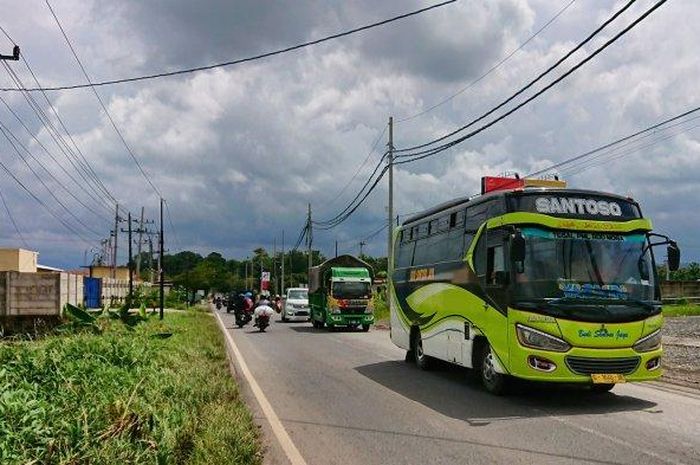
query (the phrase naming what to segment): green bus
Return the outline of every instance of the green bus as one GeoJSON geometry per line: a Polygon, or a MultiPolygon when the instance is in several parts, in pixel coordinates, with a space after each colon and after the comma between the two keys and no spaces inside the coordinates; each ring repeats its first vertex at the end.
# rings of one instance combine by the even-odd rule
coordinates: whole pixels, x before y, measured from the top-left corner
{"type": "Polygon", "coordinates": [[[486,389],[495,394],[505,393],[510,377],[539,381],[589,384],[594,391],[607,391],[620,382],[651,380],[661,376],[661,333],[662,320],[659,284],[652,247],[666,244],[670,269],[677,268],[681,254],[674,240],[652,232],[652,221],[643,217],[638,203],[631,198],[594,191],[568,189],[558,182],[533,182],[513,181],[518,187],[500,181],[491,191],[484,187],[495,183],[482,181],[482,196],[454,200],[409,218],[394,231],[394,253],[390,265],[391,341],[407,351],[407,361],[415,361],[420,368],[428,369],[434,358],[477,370],[486,389]]]}

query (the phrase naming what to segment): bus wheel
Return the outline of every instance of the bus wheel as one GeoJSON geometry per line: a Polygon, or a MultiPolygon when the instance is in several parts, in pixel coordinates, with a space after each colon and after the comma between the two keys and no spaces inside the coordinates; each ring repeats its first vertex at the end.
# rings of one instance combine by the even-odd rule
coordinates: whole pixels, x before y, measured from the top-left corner
{"type": "Polygon", "coordinates": [[[431,366],[432,359],[424,353],[421,335],[420,330],[416,328],[413,333],[413,337],[412,350],[414,354],[414,358],[417,366],[423,370],[429,370],[431,366]]]}
{"type": "Polygon", "coordinates": [[[370,325],[368,324],[363,324],[362,327],[362,331],[364,332],[368,332],[370,328],[370,325]]]}
{"type": "Polygon", "coordinates": [[[591,386],[591,391],[594,393],[605,393],[610,391],[616,385],[613,383],[607,383],[605,384],[595,384],[591,386]]]}
{"type": "Polygon", "coordinates": [[[481,355],[480,366],[481,380],[483,385],[488,392],[497,395],[501,395],[505,393],[507,388],[507,376],[496,372],[494,364],[494,356],[489,344],[484,344],[481,355]]]}

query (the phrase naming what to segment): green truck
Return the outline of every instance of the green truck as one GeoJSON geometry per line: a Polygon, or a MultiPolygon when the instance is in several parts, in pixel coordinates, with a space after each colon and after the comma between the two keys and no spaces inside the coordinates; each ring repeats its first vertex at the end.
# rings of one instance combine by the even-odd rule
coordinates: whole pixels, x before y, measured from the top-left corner
{"type": "Polygon", "coordinates": [[[372,294],[372,284],[373,270],[367,263],[351,255],[343,255],[326,261],[322,264],[309,269],[309,301],[312,325],[316,328],[322,328],[327,325],[331,329],[342,326],[354,328],[361,327],[366,333],[374,321],[372,294]]]}

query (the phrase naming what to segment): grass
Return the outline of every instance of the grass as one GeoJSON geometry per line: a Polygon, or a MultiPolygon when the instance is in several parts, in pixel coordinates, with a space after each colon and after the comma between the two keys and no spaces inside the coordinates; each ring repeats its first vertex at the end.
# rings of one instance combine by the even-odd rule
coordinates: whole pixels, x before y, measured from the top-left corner
{"type": "Polygon", "coordinates": [[[164,322],[153,319],[129,331],[120,321],[101,319],[102,334],[88,333],[50,336],[36,341],[0,343],[0,464],[36,463],[65,464],[139,463],[158,464],[201,464],[218,463],[259,464],[261,459],[257,430],[230,374],[222,336],[212,316],[198,311],[179,314],[167,314],[164,322]]]}
{"type": "Polygon", "coordinates": [[[663,315],[667,317],[690,316],[696,316],[700,315],[700,305],[663,305],[663,315]]]}
{"type": "Polygon", "coordinates": [[[389,309],[387,303],[382,296],[377,293],[373,296],[374,306],[374,314],[376,322],[388,322],[389,318],[389,309]]]}

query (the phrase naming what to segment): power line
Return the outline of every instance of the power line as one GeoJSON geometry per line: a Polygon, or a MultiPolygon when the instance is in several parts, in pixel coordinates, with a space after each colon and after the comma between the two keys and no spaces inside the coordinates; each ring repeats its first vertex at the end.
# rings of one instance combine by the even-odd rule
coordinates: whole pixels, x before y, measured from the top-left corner
{"type": "MultiPolygon", "coordinates": [[[[64,164],[60,163],[54,154],[48,150],[48,149],[41,141],[31,130],[17,113],[9,105],[1,95],[0,97],[0,101],[15,118],[25,130],[42,149],[78,188],[79,188],[98,206],[106,211],[111,212],[105,205],[97,201],[93,195],[95,192],[93,188],[92,193],[87,190],[84,184],[80,182],[65,168],[64,164]]],[[[13,136],[16,141],[18,137],[13,136]]]]}
{"type": "MultiPolygon", "coordinates": [[[[91,175],[90,171],[74,152],[54,125],[31,93],[23,91],[25,87],[22,81],[19,77],[4,61],[3,65],[10,76],[16,87],[20,90],[27,103],[56,145],[87,185],[99,198],[105,198],[109,202],[109,198],[114,199],[94,175],[91,175]],[[108,198],[104,197],[105,193],[110,197],[108,198]]],[[[52,104],[47,100],[54,113],[60,121],[62,121],[52,104]]]]}
{"type": "MultiPolygon", "coordinates": [[[[456,2],[458,0],[449,0],[377,22],[332,35],[269,52],[264,53],[245,58],[222,62],[214,64],[171,71],[126,78],[101,81],[87,84],[79,84],[47,87],[41,88],[30,88],[29,91],[36,91],[43,90],[48,91],[69,90],[110,85],[133,82],[169,77],[231,66],[254,61],[286,53],[307,47],[354,34],[360,32],[413,16],[456,2]]],[[[13,91],[16,89],[8,88],[0,88],[0,91],[13,91]]]]}
{"type": "Polygon", "coordinates": [[[2,202],[10,220],[23,245],[28,249],[31,249],[24,237],[17,224],[14,217],[9,208],[6,202],[2,189],[0,189],[0,199],[2,202]]]}
{"type": "MultiPolygon", "coordinates": [[[[587,57],[578,63],[561,76],[529,98],[504,114],[479,128],[457,139],[434,148],[416,153],[404,154],[398,162],[393,163],[397,165],[414,162],[437,154],[481,132],[499,122],[518,110],[531,101],[538,97],[577,70],[627,33],[668,0],[660,0],[635,20],[587,57]]],[[[359,199],[364,189],[372,180],[371,176],[351,204],[347,206],[345,210],[330,220],[319,223],[320,229],[326,230],[334,228],[349,218],[369,196],[388,169],[386,166],[366,193],[359,199]]],[[[604,26],[613,20],[632,4],[634,0],[631,1],[617,12],[596,31],[601,30],[604,26]]]]}
{"type": "Polygon", "coordinates": [[[0,131],[10,144],[15,152],[48,193],[64,211],[74,219],[87,230],[92,232],[97,235],[99,235],[99,233],[86,224],[65,205],[55,194],[51,188],[47,185],[43,179],[31,166],[4,129],[4,126],[0,126],[0,131]]]}
{"type": "MultiPolygon", "coordinates": [[[[1,129],[7,138],[7,134],[9,134],[18,146],[23,149],[24,152],[39,166],[68,194],[72,197],[84,208],[105,221],[112,221],[85,203],[78,197],[47,168],[17,137],[1,120],[0,122],[0,131],[1,129]]],[[[5,101],[0,96],[0,100],[5,101]]]]}
{"type": "Polygon", "coordinates": [[[397,119],[395,123],[400,123],[407,122],[428,113],[433,110],[447,103],[471,88],[484,79],[512,58],[518,52],[522,49],[562,15],[576,0],[571,0],[563,7],[551,18],[516,48],[509,53],[503,58],[485,72],[465,86],[460,89],[455,93],[425,109],[413,115],[397,119]]]}
{"type": "Polygon", "coordinates": [[[20,179],[16,177],[10,169],[0,160],[0,167],[24,190],[52,216],[57,220],[72,233],[81,238],[86,243],[91,244],[93,242],[83,236],[80,231],[76,229],[69,223],[50,209],[46,203],[29,189],[20,179]]]}
{"type": "MultiPolygon", "coordinates": [[[[114,205],[116,200],[101,181],[88,161],[74,140],[63,121],[48,97],[47,93],[42,89],[41,92],[49,107],[77,151],[89,171],[88,175],[97,183],[98,188],[104,192],[114,205]]],[[[3,62],[5,68],[15,82],[18,89],[25,95],[25,99],[33,101],[39,111],[46,116],[43,111],[33,98],[25,89],[19,77],[7,64],[3,62]]],[[[31,75],[38,88],[41,89],[41,85],[37,77],[26,58],[26,53],[22,53],[21,59],[27,69],[31,75]]],[[[4,28],[0,24],[0,30],[13,45],[18,46],[14,40],[4,28]]],[[[72,149],[66,144],[66,146],[72,154],[72,149]]],[[[50,126],[53,127],[47,117],[46,119],[50,126]]],[[[60,145],[54,137],[54,139],[61,149],[60,145]]],[[[57,130],[56,133],[63,141],[57,130]]],[[[50,134],[52,132],[47,128],[50,134]]]]}
{"type": "MultiPolygon", "coordinates": [[[[323,229],[332,224],[333,227],[340,223],[338,220],[344,216],[348,211],[352,209],[354,203],[360,198],[367,187],[369,186],[377,172],[382,165],[388,153],[389,152],[385,152],[376,165],[373,171],[367,179],[365,183],[355,196],[342,211],[332,218],[328,220],[320,221],[314,221],[313,224],[319,226],[323,229]]],[[[387,170],[386,166],[377,179],[381,179],[387,170]]],[[[373,186],[363,199],[366,198],[374,187],[373,186]]],[[[376,181],[374,185],[376,186],[376,181]]]]}
{"type": "MultiPolygon", "coordinates": [[[[639,136],[656,130],[670,123],[677,121],[694,114],[700,112],[700,106],[698,106],[645,128],[634,133],[623,137],[578,155],[566,159],[550,166],[527,175],[526,177],[534,177],[551,171],[572,163],[586,158],[620,144],[631,140],[639,136]]],[[[691,121],[696,118],[687,120],[691,121]]]]}
{"type": "Polygon", "coordinates": [[[409,163],[427,158],[433,156],[458,144],[470,138],[501,121],[517,111],[530,102],[543,94],[577,70],[609,46],[627,33],[659,7],[664,4],[668,0],[660,0],[633,22],[613,37],[607,41],[590,55],[578,63],[558,78],[524,101],[512,109],[497,118],[473,131],[452,141],[431,149],[402,155],[396,158],[414,157],[394,163],[398,165],[409,163]]]}
{"type": "MultiPolygon", "coordinates": [[[[530,88],[555,69],[572,55],[593,39],[597,35],[630,7],[634,4],[635,0],[630,0],[624,6],[617,11],[583,40],[548,68],[499,104],[477,118],[455,130],[429,142],[402,149],[397,149],[395,153],[402,153],[416,150],[424,148],[446,139],[456,134],[461,132],[486,118],[506,105],[530,88]]],[[[662,3],[667,0],[663,0],[662,3]]]]}
{"type": "Polygon", "coordinates": [[[168,219],[173,236],[174,240],[173,242],[178,250],[182,250],[181,246],[176,233],[171,214],[167,200],[164,200],[164,202],[168,219]]]}
{"type": "MultiPolygon", "coordinates": [[[[91,88],[99,103],[109,120],[113,128],[132,159],[147,182],[158,196],[162,198],[162,194],[152,181],[150,177],[146,172],[136,156],[126,141],[124,137],[114,121],[111,115],[92,82],[76,51],[61,24],[54,10],[51,6],[48,0],[44,0],[60,30],[66,42],[78,64],[87,82],[89,87],[91,88]]],[[[49,89],[43,89],[44,91],[49,89]]]]}
{"type": "Polygon", "coordinates": [[[352,177],[338,193],[335,197],[326,204],[326,206],[332,205],[345,191],[351,184],[365,165],[370,158],[374,152],[379,142],[383,136],[386,132],[387,126],[384,126],[384,128],[379,135],[374,141],[368,154],[364,160],[361,164],[356,170],[352,177]]]}

